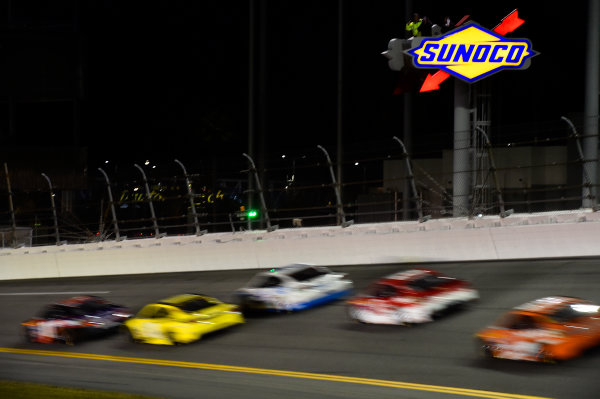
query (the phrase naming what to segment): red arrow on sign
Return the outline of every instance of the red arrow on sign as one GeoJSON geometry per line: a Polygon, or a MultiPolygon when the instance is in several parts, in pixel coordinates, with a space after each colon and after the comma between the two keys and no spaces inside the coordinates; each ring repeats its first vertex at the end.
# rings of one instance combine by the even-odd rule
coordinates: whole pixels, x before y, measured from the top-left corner
{"type": "MultiPolygon", "coordinates": [[[[493,30],[497,34],[504,35],[513,31],[526,22],[518,17],[518,10],[515,9],[502,20],[493,30]]],[[[440,84],[450,76],[450,74],[439,69],[434,75],[428,74],[419,92],[424,92],[438,90],[440,84]]],[[[455,26],[459,26],[466,19],[464,18],[455,26]]]]}
{"type": "Polygon", "coordinates": [[[494,28],[493,31],[501,35],[504,35],[513,31],[526,22],[518,17],[518,11],[519,10],[515,9],[501,21],[501,23],[494,28]]]}
{"type": "Polygon", "coordinates": [[[437,90],[441,87],[438,86],[450,76],[450,74],[442,70],[438,70],[434,75],[428,74],[422,86],[421,87],[420,92],[424,92],[437,90]]]}

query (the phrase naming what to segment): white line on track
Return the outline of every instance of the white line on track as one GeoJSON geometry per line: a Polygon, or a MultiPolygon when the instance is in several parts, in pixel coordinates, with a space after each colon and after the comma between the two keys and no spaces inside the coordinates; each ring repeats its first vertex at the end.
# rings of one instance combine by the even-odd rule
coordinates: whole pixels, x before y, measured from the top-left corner
{"type": "Polygon", "coordinates": [[[107,294],[112,291],[66,291],[64,292],[28,292],[6,293],[0,293],[0,296],[16,296],[37,295],[76,295],[99,294],[107,294]]]}

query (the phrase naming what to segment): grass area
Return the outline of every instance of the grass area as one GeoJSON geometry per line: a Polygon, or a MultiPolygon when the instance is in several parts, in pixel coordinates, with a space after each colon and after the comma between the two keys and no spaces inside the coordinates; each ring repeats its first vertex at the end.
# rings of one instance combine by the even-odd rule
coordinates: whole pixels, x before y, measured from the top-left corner
{"type": "Polygon", "coordinates": [[[157,399],[154,397],[141,395],[118,393],[83,389],[71,388],[32,383],[0,380],[0,398],[21,399],[39,398],[50,399],[143,399],[157,399]]]}

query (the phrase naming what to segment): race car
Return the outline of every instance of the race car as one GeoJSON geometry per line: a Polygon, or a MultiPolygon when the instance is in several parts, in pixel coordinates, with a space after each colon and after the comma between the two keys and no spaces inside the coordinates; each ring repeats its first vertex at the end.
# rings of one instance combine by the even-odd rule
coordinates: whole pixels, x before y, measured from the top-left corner
{"type": "Polygon", "coordinates": [[[44,343],[61,342],[71,345],[87,336],[111,332],[115,331],[131,314],[125,307],[114,304],[98,296],[77,296],[46,306],[39,315],[21,323],[26,339],[31,342],[39,342],[44,343]]]}
{"type": "Polygon", "coordinates": [[[198,340],[206,334],[246,322],[236,305],[226,304],[212,297],[196,294],[181,294],[164,299],[156,303],[146,305],[132,318],[128,319],[124,324],[125,331],[129,339],[134,342],[162,345],[171,345],[189,343],[198,340]]]}
{"type": "Polygon", "coordinates": [[[266,311],[279,312],[286,311],[290,312],[303,310],[334,301],[352,293],[353,282],[346,278],[346,274],[333,272],[325,267],[306,264],[294,264],[259,273],[252,278],[244,287],[237,290],[235,294],[238,302],[244,311],[266,311]]]}
{"type": "Polygon", "coordinates": [[[485,356],[507,359],[540,362],[552,362],[566,360],[579,356],[587,349],[600,344],[600,306],[579,298],[560,296],[552,296],[537,299],[516,307],[504,315],[493,325],[479,331],[476,335],[478,342],[478,348],[485,356]]]}
{"type": "Polygon", "coordinates": [[[479,294],[468,282],[446,276],[436,271],[425,269],[412,269],[387,276],[370,285],[365,292],[347,302],[348,306],[348,314],[350,318],[361,323],[380,324],[405,325],[429,322],[443,313],[461,306],[479,298],[479,294]]]}

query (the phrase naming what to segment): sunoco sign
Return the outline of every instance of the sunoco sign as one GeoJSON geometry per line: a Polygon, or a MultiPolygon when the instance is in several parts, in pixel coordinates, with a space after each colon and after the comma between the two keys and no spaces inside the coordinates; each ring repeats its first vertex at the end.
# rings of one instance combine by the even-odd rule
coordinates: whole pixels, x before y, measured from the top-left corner
{"type": "Polygon", "coordinates": [[[530,58],[537,54],[532,48],[530,41],[526,39],[508,39],[495,32],[484,28],[474,22],[470,22],[455,29],[440,37],[432,38],[425,38],[415,47],[405,51],[412,57],[414,66],[418,68],[437,68],[468,82],[474,82],[505,69],[526,69],[530,63],[530,58]]]}

